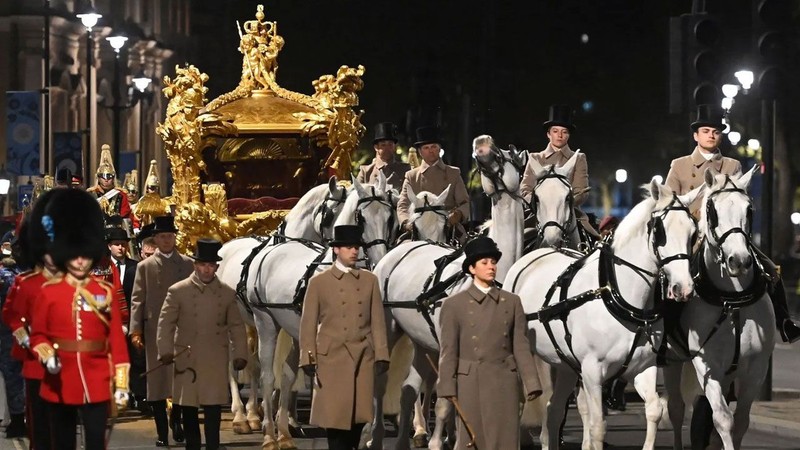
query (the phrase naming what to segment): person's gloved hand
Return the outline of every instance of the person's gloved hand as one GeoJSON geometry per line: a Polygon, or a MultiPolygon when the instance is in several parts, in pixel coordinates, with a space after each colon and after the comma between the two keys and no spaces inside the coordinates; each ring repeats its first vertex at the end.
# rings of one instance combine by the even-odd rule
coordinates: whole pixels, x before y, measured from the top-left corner
{"type": "Polygon", "coordinates": [[[117,406],[119,410],[123,410],[127,408],[129,400],[129,394],[126,390],[116,389],[114,393],[114,399],[117,406]]]}
{"type": "Polygon", "coordinates": [[[382,375],[388,372],[390,363],[387,361],[379,361],[375,362],[375,373],[378,375],[382,375]]]}
{"type": "Polygon", "coordinates": [[[239,371],[244,369],[247,365],[247,360],[240,358],[235,358],[232,363],[233,369],[239,371]]]}
{"type": "Polygon", "coordinates": [[[135,332],[131,334],[131,343],[137,350],[141,350],[145,347],[143,342],[141,333],[140,333],[135,332]]]}
{"type": "Polygon", "coordinates": [[[26,332],[24,335],[15,335],[18,345],[22,347],[22,348],[29,349],[30,347],[30,337],[29,337],[26,332]]]}
{"type": "Polygon", "coordinates": [[[456,209],[451,211],[448,215],[448,222],[450,226],[454,226],[460,223],[462,216],[462,214],[460,210],[456,209]]]}
{"type": "Polygon", "coordinates": [[[128,335],[128,327],[126,325],[122,325],[123,334],[126,335],[128,335]]]}
{"type": "Polygon", "coordinates": [[[412,232],[413,230],[414,225],[412,221],[408,221],[403,224],[403,230],[407,232],[412,232]]]}
{"type": "Polygon", "coordinates": [[[304,373],[309,379],[313,379],[316,375],[316,365],[311,364],[313,365],[307,365],[302,367],[302,369],[304,373]]]}
{"type": "Polygon", "coordinates": [[[59,359],[55,356],[50,356],[45,362],[45,367],[48,372],[49,373],[54,375],[59,373],[61,369],[61,364],[59,359]]]}
{"type": "Polygon", "coordinates": [[[169,364],[173,362],[174,360],[174,355],[172,354],[165,354],[159,356],[159,360],[164,364],[169,364]]]}

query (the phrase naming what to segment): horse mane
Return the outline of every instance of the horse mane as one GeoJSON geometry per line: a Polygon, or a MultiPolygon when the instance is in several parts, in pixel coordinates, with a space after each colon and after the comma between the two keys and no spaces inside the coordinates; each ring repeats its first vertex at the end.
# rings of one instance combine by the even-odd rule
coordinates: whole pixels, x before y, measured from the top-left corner
{"type": "Polygon", "coordinates": [[[302,215],[314,211],[316,207],[324,201],[329,191],[328,183],[325,183],[314,187],[308,191],[300,198],[298,202],[285,217],[285,222],[290,223],[296,220],[301,220],[303,219],[302,215]]]}

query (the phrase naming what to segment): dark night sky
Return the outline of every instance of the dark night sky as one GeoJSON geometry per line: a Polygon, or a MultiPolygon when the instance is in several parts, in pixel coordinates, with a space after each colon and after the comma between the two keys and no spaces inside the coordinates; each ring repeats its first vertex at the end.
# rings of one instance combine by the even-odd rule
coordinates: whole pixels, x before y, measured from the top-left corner
{"type": "MultiPolygon", "coordinates": [[[[670,158],[687,153],[692,145],[687,116],[667,115],[668,17],[689,12],[690,1],[653,2],[640,0],[482,1],[399,0],[304,0],[240,1],[196,0],[192,2],[196,51],[188,60],[210,75],[209,100],[236,87],[241,73],[241,55],[237,52],[238,38],[234,22],[253,20],[257,3],[264,3],[267,20],[278,22],[278,29],[286,43],[279,57],[278,83],[287,88],[310,94],[312,79],[335,71],[341,64],[366,66],[365,87],[360,95],[368,139],[376,122],[393,121],[410,131],[420,123],[406,123],[407,111],[441,109],[444,129],[455,129],[462,111],[460,94],[468,93],[472,110],[470,138],[481,133],[491,133],[503,147],[510,143],[537,151],[547,144],[541,127],[551,103],[569,103],[579,110],[583,101],[592,101],[595,109],[577,116],[578,129],[569,143],[587,153],[592,174],[607,176],[622,163],[634,170],[632,159],[642,168],[641,182],[658,172],[665,176],[670,158]],[[587,44],[580,43],[583,32],[590,36],[587,44]]],[[[749,1],[729,0],[726,9],[739,5],[747,16],[749,1]]],[[[468,143],[460,142],[458,151],[469,152],[468,143]]]]}

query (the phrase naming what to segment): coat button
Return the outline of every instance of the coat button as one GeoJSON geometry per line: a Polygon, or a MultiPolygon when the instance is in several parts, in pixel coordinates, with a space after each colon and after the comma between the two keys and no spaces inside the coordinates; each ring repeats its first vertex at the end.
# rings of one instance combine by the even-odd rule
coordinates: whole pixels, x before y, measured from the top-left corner
{"type": "Polygon", "coordinates": [[[507,331],[506,333],[505,331],[503,334],[504,337],[507,337],[508,335],[507,331]]]}
{"type": "Polygon", "coordinates": [[[695,178],[696,176],[696,174],[694,173],[692,173],[692,177],[695,178]]]}
{"type": "Polygon", "coordinates": [[[477,336],[472,336],[473,341],[474,340],[477,340],[478,339],[477,336]]]}
{"type": "Polygon", "coordinates": [[[363,314],[359,314],[358,317],[363,317],[363,314]]]}
{"type": "Polygon", "coordinates": [[[694,189],[694,186],[692,185],[690,185],[689,189],[692,190],[694,189]]]}

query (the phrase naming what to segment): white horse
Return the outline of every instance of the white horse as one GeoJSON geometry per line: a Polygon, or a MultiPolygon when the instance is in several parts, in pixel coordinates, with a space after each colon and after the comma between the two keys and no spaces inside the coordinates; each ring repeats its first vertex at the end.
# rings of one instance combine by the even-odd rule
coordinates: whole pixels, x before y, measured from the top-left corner
{"type": "MultiPolygon", "coordinates": [[[[426,281],[435,270],[434,260],[453,254],[454,249],[440,244],[415,241],[401,244],[391,250],[373,270],[381,283],[384,302],[388,303],[396,323],[410,338],[415,345],[416,354],[414,364],[404,387],[402,411],[410,411],[413,403],[418,397],[423,372],[431,371],[422,351],[437,356],[439,349],[437,338],[439,331],[438,318],[439,308],[436,302],[424,305],[417,305],[416,300],[425,290],[426,281]]],[[[492,195],[492,225],[488,232],[503,253],[503,260],[513,261],[521,256],[522,244],[523,210],[519,194],[520,177],[526,163],[527,153],[486,147],[477,147],[475,157],[482,165],[482,182],[487,194],[492,195]]],[[[450,412],[450,403],[441,398],[436,405],[436,427],[428,447],[433,450],[441,450],[444,422],[450,412]]],[[[440,281],[453,277],[457,280],[446,291],[447,295],[468,287],[467,277],[460,277],[462,254],[445,266],[440,275],[440,281]]],[[[408,449],[409,441],[404,438],[407,428],[399,426],[400,434],[396,449],[408,449]]],[[[372,448],[382,448],[382,434],[373,434],[372,448]]],[[[382,415],[376,414],[374,427],[382,429],[382,415]]],[[[376,385],[376,394],[382,394],[380,379],[376,385]]],[[[503,269],[499,265],[498,274],[503,269]]]]}
{"type": "MultiPolygon", "coordinates": [[[[305,239],[320,242],[331,237],[333,225],[341,210],[347,195],[347,188],[338,184],[335,175],[327,183],[314,187],[304,194],[286,217],[281,227],[282,234],[288,237],[305,239]]],[[[232,401],[231,410],[233,414],[232,429],[237,434],[248,434],[263,427],[257,406],[261,368],[255,354],[250,356],[247,367],[250,383],[250,393],[245,410],[241,397],[235,371],[229,366],[229,382],[232,401]]],[[[222,282],[235,289],[241,280],[243,262],[258,245],[266,239],[271,241],[272,237],[245,237],[226,242],[220,253],[222,260],[217,275],[222,282]]],[[[255,326],[252,311],[239,301],[240,312],[246,324],[251,327],[255,326]]],[[[265,399],[270,395],[264,395],[265,399]]]]}
{"type": "MultiPolygon", "coordinates": [[[[322,263],[331,262],[331,251],[322,246],[308,241],[288,240],[283,243],[268,245],[260,250],[249,267],[246,295],[253,312],[259,339],[259,359],[262,369],[261,377],[263,386],[274,385],[273,362],[278,332],[283,328],[296,342],[299,338],[300,304],[295,298],[298,282],[303,279],[308,269],[311,274],[323,270],[322,263]]],[[[363,227],[363,237],[366,242],[365,250],[369,260],[377,262],[386,252],[386,245],[391,239],[395,231],[392,225],[395,209],[391,191],[386,191],[385,178],[381,177],[376,185],[362,185],[353,179],[353,186],[334,225],[358,223],[363,227]]],[[[265,400],[262,404],[264,408],[264,437],[263,448],[267,450],[296,448],[289,431],[288,402],[290,388],[296,378],[298,359],[296,344],[286,363],[291,369],[284,371],[282,390],[281,402],[278,410],[276,424],[272,420],[271,403],[265,400]]]]}
{"type": "MultiPolygon", "coordinates": [[[[702,261],[696,283],[696,298],[686,304],[680,318],[680,335],[689,346],[676,351],[678,357],[685,357],[687,349],[698,380],[713,411],[713,422],[717,433],[713,436],[710,448],[739,449],[749,425],[750,408],[758,393],[765,378],[775,343],[774,311],[768,295],[763,269],[756,258],[750,236],[752,206],[747,189],[758,166],[740,176],[727,176],[710,169],[705,172],[706,195],[701,209],[700,230],[705,238],[702,247],[702,261]],[[725,396],[735,379],[737,402],[733,414],[725,396]]],[[[680,391],[682,366],[677,364],[665,368],[665,384],[668,394],[668,410],[674,429],[674,449],[682,448],[682,429],[684,405],[680,391]]]]}
{"type": "MultiPolygon", "coordinates": [[[[633,376],[655,364],[655,353],[645,343],[649,340],[659,341],[663,327],[653,310],[657,278],[661,278],[669,298],[684,299],[693,292],[693,284],[689,269],[690,239],[697,229],[685,205],[695,199],[699,189],[680,197],[664,186],[651,182],[649,187],[650,197],[639,203],[619,225],[615,241],[583,257],[550,249],[536,250],[516,262],[505,278],[504,287],[521,296],[526,313],[538,312],[538,318],[530,317],[529,327],[535,331],[535,352],[553,366],[557,372],[553,395],[548,403],[546,425],[542,428],[541,443],[543,448],[558,449],[558,431],[565,412],[566,401],[580,374],[583,378],[583,390],[587,401],[591,449],[602,450],[606,426],[602,409],[601,386],[604,381],[617,375],[633,376]],[[544,306],[566,304],[567,316],[549,315],[560,312],[544,306]],[[561,317],[565,322],[551,325],[549,320],[561,317]],[[573,333],[568,344],[565,339],[566,331],[573,333]]],[[[654,398],[659,406],[654,388],[645,398],[654,398]]],[[[648,428],[652,425],[648,410],[648,428]]]]}

